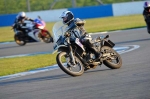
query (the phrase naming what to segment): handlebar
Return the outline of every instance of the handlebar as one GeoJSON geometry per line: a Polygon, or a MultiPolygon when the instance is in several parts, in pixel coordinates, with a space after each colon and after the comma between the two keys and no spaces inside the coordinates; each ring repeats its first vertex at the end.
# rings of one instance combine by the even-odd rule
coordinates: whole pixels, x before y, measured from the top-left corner
{"type": "Polygon", "coordinates": [[[103,38],[105,39],[109,38],[109,35],[107,35],[103,38]]]}

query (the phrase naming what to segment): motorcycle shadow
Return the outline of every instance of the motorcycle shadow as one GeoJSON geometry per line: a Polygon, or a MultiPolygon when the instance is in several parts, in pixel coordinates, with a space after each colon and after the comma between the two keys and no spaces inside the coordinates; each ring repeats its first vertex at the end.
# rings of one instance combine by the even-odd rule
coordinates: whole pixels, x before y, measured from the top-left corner
{"type": "Polygon", "coordinates": [[[84,74],[93,73],[105,71],[111,70],[113,70],[108,68],[106,69],[91,69],[84,72],[84,74]]]}
{"type": "Polygon", "coordinates": [[[26,83],[30,82],[30,83],[44,81],[49,80],[47,81],[51,80],[55,80],[59,79],[70,78],[71,76],[64,74],[59,74],[61,75],[56,75],[43,77],[39,77],[26,79],[17,80],[5,81],[0,82],[0,86],[10,85],[15,84],[26,83]]]}

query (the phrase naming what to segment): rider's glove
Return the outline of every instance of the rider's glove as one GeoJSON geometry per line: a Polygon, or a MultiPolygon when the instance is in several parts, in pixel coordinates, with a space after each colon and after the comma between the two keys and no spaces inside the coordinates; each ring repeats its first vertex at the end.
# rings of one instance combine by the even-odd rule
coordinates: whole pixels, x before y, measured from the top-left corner
{"type": "Polygon", "coordinates": [[[68,33],[67,31],[64,35],[65,37],[69,37],[70,35],[69,31],[68,33]]]}

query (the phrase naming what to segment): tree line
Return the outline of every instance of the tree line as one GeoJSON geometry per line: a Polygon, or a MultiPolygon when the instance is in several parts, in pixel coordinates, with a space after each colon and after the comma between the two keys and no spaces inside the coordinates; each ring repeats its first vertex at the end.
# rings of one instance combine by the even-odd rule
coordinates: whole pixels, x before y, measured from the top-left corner
{"type": "MultiPolygon", "coordinates": [[[[68,8],[72,8],[72,0],[0,0],[0,15],[7,14],[17,13],[21,11],[29,12],[30,11],[35,11],[48,10],[57,9],[68,8]]],[[[140,1],[142,0],[74,0],[76,3],[76,7],[90,6],[94,6],[104,4],[118,3],[123,2],[140,1]]]]}

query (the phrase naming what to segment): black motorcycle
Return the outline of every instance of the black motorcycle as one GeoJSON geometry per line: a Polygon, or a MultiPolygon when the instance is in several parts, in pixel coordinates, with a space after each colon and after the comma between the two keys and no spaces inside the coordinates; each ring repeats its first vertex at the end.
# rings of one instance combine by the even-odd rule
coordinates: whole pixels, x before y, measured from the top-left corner
{"type": "Polygon", "coordinates": [[[93,38],[93,43],[98,52],[101,54],[101,57],[97,60],[95,57],[94,53],[87,48],[81,44],[79,38],[76,38],[74,42],[71,42],[70,40],[70,36],[71,32],[77,32],[77,27],[74,23],[74,25],[71,31],[70,29],[71,28],[67,26],[62,24],[62,22],[57,22],[53,27],[53,32],[54,44],[54,49],[58,51],[58,53],[56,59],[58,66],[66,73],[72,76],[79,76],[83,74],[84,72],[85,71],[91,68],[95,68],[99,65],[101,65],[103,64],[112,69],[117,69],[121,67],[122,65],[122,61],[121,57],[113,48],[115,45],[112,41],[108,39],[109,37],[109,35],[106,36],[102,38],[103,37],[98,37],[94,39],[93,38]]]}

